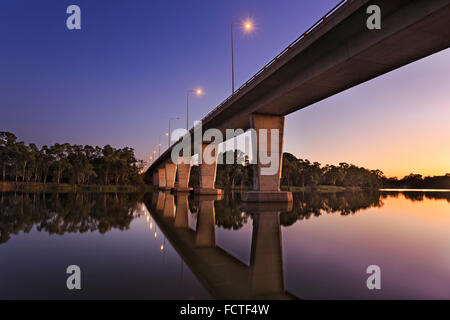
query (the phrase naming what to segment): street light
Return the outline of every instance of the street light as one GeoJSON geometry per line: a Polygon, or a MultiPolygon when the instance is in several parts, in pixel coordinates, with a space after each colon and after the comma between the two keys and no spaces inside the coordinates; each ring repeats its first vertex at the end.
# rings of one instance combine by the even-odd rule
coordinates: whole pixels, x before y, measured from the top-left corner
{"type": "Polygon", "coordinates": [[[168,131],[169,135],[168,142],[168,146],[170,149],[171,133],[171,121],[174,120],[180,120],[180,118],[178,117],[171,117],[173,118],[169,118],[169,127],[168,131]]]}
{"type": "Polygon", "coordinates": [[[235,90],[234,71],[234,43],[233,30],[233,26],[234,24],[238,24],[242,26],[243,27],[245,31],[249,31],[253,29],[253,25],[251,21],[245,21],[245,22],[238,20],[233,20],[231,24],[231,41],[232,61],[232,94],[234,94],[235,90]]]}
{"type": "Polygon", "coordinates": [[[153,151],[150,157],[151,159],[156,160],[156,148],[157,144],[154,144],[152,148],[153,150],[153,151]]]}
{"type": "Polygon", "coordinates": [[[187,93],[187,106],[186,123],[186,130],[189,131],[189,97],[190,93],[194,93],[199,96],[203,94],[203,93],[202,89],[198,89],[194,90],[188,90],[187,93]]]}
{"type": "Polygon", "coordinates": [[[158,139],[159,157],[158,155],[159,158],[161,154],[160,152],[161,150],[161,140],[160,142],[161,136],[166,135],[164,136],[169,136],[169,135],[168,133],[164,133],[160,135],[158,139]]]}

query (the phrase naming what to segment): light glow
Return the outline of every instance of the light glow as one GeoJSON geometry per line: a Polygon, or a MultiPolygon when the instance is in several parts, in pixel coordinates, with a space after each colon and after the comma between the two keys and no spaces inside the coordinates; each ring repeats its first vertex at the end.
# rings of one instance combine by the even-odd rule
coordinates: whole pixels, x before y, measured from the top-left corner
{"type": "Polygon", "coordinates": [[[248,31],[252,29],[253,27],[252,23],[250,21],[246,21],[245,23],[244,21],[243,27],[244,25],[244,29],[248,31]]]}

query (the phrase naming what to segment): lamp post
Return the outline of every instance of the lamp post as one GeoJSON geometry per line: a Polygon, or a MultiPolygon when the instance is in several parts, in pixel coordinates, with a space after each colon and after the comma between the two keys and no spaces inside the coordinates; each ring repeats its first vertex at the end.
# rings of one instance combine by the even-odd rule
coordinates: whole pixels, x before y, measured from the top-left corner
{"type": "Polygon", "coordinates": [[[236,24],[243,26],[244,30],[249,31],[253,28],[253,26],[251,22],[249,21],[244,22],[239,20],[233,20],[230,27],[231,31],[231,39],[232,67],[232,94],[234,94],[235,90],[234,71],[234,43],[233,30],[233,26],[236,24]]]}
{"type": "Polygon", "coordinates": [[[165,135],[166,136],[170,135],[168,133],[164,133],[160,135],[158,139],[159,157],[158,155],[159,158],[161,154],[160,150],[161,152],[161,140],[160,142],[161,136],[165,135]]]}
{"type": "Polygon", "coordinates": [[[189,97],[190,93],[194,93],[199,96],[203,94],[203,93],[202,89],[198,89],[194,90],[188,90],[187,93],[187,102],[186,107],[187,105],[186,124],[186,130],[189,131],[189,97]]]}
{"type": "Polygon", "coordinates": [[[171,117],[173,118],[169,118],[169,122],[168,135],[169,133],[168,138],[168,148],[170,148],[171,134],[171,121],[174,120],[180,120],[180,118],[178,117],[171,117]]]}
{"type": "Polygon", "coordinates": [[[154,144],[152,148],[153,149],[152,153],[151,158],[153,158],[153,160],[156,160],[156,148],[157,144],[154,144]]]}

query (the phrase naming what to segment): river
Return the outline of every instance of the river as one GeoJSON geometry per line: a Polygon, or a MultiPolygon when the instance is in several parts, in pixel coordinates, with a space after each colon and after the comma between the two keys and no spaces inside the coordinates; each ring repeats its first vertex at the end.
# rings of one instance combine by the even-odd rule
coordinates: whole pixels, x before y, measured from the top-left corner
{"type": "Polygon", "coordinates": [[[26,298],[35,299],[96,299],[101,298],[124,299],[335,299],[450,299],[450,191],[387,190],[368,192],[313,193],[295,193],[293,204],[242,204],[239,193],[227,193],[221,197],[197,197],[160,192],[152,194],[114,193],[0,193],[0,299],[26,298]],[[81,271],[81,290],[69,290],[66,285],[68,265],[78,265],[81,271]],[[368,266],[378,266],[380,289],[368,289],[368,266]]]}

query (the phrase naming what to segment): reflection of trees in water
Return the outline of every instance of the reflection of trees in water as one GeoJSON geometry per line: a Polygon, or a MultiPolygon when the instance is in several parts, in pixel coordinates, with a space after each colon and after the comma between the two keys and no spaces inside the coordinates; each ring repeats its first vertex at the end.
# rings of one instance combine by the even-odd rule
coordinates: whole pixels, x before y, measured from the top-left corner
{"type": "Polygon", "coordinates": [[[2,193],[0,199],[0,244],[9,241],[11,234],[17,234],[21,231],[28,233],[35,226],[38,231],[44,231],[50,234],[79,233],[98,231],[103,234],[114,228],[122,230],[128,229],[130,223],[133,219],[133,212],[143,196],[136,194],[116,194],[82,193],[2,193]]]}
{"type": "Polygon", "coordinates": [[[236,230],[241,228],[245,224],[247,223],[249,217],[249,213],[243,212],[240,207],[240,198],[238,193],[234,193],[229,194],[221,201],[217,201],[215,204],[215,221],[216,225],[222,227],[226,229],[232,229],[236,230]]]}
{"type": "Polygon", "coordinates": [[[406,192],[396,191],[383,191],[382,196],[383,198],[392,197],[398,198],[401,193],[405,198],[410,200],[413,201],[424,201],[424,199],[435,200],[445,200],[450,203],[450,192],[441,192],[425,191],[427,192],[421,191],[410,191],[406,192]]]}
{"type": "Polygon", "coordinates": [[[283,212],[280,216],[280,223],[285,226],[291,225],[298,220],[308,219],[312,216],[319,216],[324,213],[334,213],[338,212],[342,215],[347,215],[354,214],[361,210],[373,207],[381,207],[383,204],[379,191],[368,191],[364,192],[349,192],[327,193],[316,193],[312,192],[298,193],[293,194],[294,201],[293,206],[293,210],[290,212],[283,212]]]}
{"type": "MultiPolygon", "coordinates": [[[[293,225],[297,220],[309,219],[312,216],[319,216],[324,213],[333,213],[338,212],[342,215],[349,215],[371,207],[381,207],[383,204],[379,191],[369,191],[367,192],[350,192],[328,193],[316,193],[312,192],[298,193],[293,194],[294,198],[293,209],[289,212],[281,212],[280,217],[280,223],[285,226],[293,225]]],[[[242,211],[239,194],[235,193],[234,195],[226,194],[223,200],[215,202],[215,219],[216,225],[228,229],[239,229],[247,222],[252,213],[242,211]]]]}

